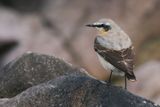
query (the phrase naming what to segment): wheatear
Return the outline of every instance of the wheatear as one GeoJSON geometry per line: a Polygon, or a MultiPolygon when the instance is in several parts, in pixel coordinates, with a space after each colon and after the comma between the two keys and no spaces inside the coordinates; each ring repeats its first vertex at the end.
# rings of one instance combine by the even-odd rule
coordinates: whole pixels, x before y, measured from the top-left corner
{"type": "Polygon", "coordinates": [[[133,49],[132,43],[130,38],[129,37],[116,23],[109,19],[102,19],[92,24],[85,25],[89,27],[93,27],[97,28],[98,32],[98,36],[95,38],[94,47],[95,50],[97,54],[99,60],[103,67],[108,71],[108,70],[111,71],[109,79],[109,82],[111,82],[112,71],[115,74],[121,74],[125,75],[125,90],[127,87],[127,82],[126,78],[127,78],[132,81],[135,81],[136,79],[136,78],[133,72],[134,61],[133,60],[135,55],[133,49]]]}

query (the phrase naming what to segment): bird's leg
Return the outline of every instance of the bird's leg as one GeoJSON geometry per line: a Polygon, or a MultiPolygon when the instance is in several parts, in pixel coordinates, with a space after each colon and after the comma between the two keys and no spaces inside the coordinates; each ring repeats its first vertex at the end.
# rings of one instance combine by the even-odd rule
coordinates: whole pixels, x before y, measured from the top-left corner
{"type": "Polygon", "coordinates": [[[112,69],[109,77],[108,83],[111,83],[112,71],[113,73],[112,69]]]}
{"type": "Polygon", "coordinates": [[[127,82],[126,73],[125,76],[125,88],[127,91],[127,82]]]}

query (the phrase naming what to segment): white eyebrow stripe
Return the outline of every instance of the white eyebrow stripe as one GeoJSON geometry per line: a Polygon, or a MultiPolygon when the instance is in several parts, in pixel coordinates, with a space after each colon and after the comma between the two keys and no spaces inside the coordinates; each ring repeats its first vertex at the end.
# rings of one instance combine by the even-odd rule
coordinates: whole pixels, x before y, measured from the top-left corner
{"type": "Polygon", "coordinates": [[[107,22],[103,24],[108,25],[110,26],[111,24],[107,22]]]}
{"type": "Polygon", "coordinates": [[[94,25],[102,25],[103,23],[96,22],[94,23],[92,24],[94,25]]]}
{"type": "Polygon", "coordinates": [[[110,26],[111,24],[107,22],[106,23],[96,22],[92,24],[95,25],[102,25],[102,24],[110,26]]]}

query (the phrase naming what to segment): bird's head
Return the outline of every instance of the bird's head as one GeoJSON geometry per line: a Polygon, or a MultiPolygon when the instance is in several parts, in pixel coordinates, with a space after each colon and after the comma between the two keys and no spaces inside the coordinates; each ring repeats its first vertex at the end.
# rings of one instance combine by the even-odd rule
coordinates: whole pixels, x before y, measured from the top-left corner
{"type": "Polygon", "coordinates": [[[103,36],[107,35],[108,31],[110,31],[112,29],[111,25],[107,19],[103,19],[99,20],[99,21],[92,24],[88,24],[85,26],[89,27],[93,27],[97,29],[99,34],[102,36],[103,36]]]}

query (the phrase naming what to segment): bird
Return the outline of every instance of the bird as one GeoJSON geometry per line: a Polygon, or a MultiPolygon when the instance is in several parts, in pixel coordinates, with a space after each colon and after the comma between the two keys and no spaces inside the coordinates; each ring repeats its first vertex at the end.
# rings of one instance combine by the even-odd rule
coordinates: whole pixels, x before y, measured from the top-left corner
{"type": "Polygon", "coordinates": [[[136,81],[136,77],[133,71],[134,65],[134,58],[135,56],[134,47],[130,38],[113,20],[109,19],[100,19],[100,20],[91,24],[87,24],[86,26],[88,27],[92,27],[97,29],[98,33],[94,41],[94,49],[98,57],[99,61],[104,68],[105,70],[110,71],[110,75],[108,81],[108,83],[111,83],[112,72],[116,75],[123,75],[125,78],[125,89],[127,89],[127,79],[131,81],[136,81]]]}

